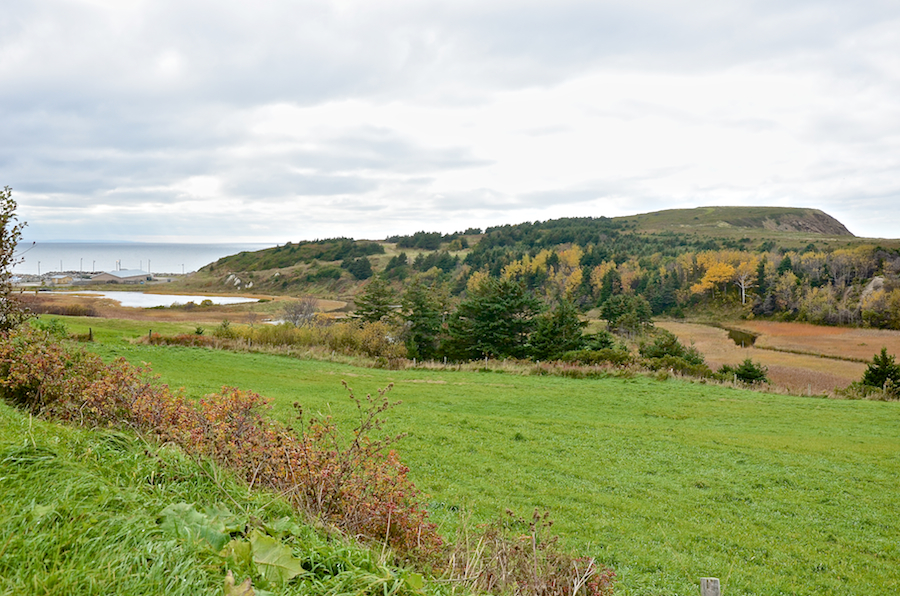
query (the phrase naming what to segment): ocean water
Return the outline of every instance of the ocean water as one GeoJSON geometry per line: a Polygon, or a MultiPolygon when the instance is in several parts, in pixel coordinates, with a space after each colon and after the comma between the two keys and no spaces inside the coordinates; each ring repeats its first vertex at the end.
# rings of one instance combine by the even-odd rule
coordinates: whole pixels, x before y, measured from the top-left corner
{"type": "Polygon", "coordinates": [[[260,250],[274,245],[254,243],[232,244],[106,243],[56,242],[40,242],[20,241],[15,254],[22,260],[11,271],[20,274],[42,275],[66,272],[100,272],[121,269],[139,269],[156,275],[190,273],[220,258],[244,251],[260,250]]]}

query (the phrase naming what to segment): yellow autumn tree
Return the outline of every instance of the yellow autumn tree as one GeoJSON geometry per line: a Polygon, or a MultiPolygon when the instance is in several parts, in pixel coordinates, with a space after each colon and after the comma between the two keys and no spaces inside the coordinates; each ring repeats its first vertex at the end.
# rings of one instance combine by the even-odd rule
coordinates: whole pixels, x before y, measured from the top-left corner
{"type": "Polygon", "coordinates": [[[724,284],[732,280],[734,277],[735,270],[733,266],[722,261],[704,259],[708,264],[702,279],[698,282],[691,286],[691,291],[695,294],[703,294],[716,288],[720,284],[724,284]]]}
{"type": "Polygon", "coordinates": [[[614,261],[605,261],[602,263],[594,267],[591,272],[590,279],[591,287],[595,295],[598,295],[601,291],[603,287],[603,282],[604,278],[609,271],[617,269],[614,261]]]}
{"type": "Polygon", "coordinates": [[[570,298],[574,292],[581,284],[583,280],[583,273],[580,263],[584,253],[582,249],[577,245],[573,245],[569,248],[561,251],[557,253],[558,259],[558,264],[554,267],[550,267],[548,273],[554,290],[559,293],[558,295],[570,298]]]}
{"type": "Polygon", "coordinates": [[[634,293],[633,287],[636,281],[642,277],[645,273],[636,259],[630,259],[617,267],[621,280],[623,293],[629,295],[634,293]]]}

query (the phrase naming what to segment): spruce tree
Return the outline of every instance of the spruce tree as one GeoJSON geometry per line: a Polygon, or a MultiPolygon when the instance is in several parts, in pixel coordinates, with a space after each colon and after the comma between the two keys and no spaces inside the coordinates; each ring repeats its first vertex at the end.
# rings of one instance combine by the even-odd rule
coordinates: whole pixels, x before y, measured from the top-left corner
{"type": "Polygon", "coordinates": [[[450,339],[445,345],[448,355],[457,360],[475,359],[487,356],[498,358],[512,357],[525,358],[529,350],[527,343],[535,324],[535,317],[541,310],[541,303],[519,283],[510,279],[499,279],[495,277],[487,277],[472,289],[468,297],[461,303],[449,322],[450,339]]]}
{"type": "Polygon", "coordinates": [[[862,381],[863,384],[881,389],[884,388],[886,382],[890,380],[894,386],[900,386],[900,364],[897,364],[893,355],[889,354],[884,346],[879,355],[875,355],[864,374],[862,381]]]}
{"type": "Polygon", "coordinates": [[[355,298],[356,308],[354,317],[366,322],[388,321],[393,317],[395,307],[397,303],[397,298],[391,286],[384,280],[379,277],[374,277],[365,287],[364,292],[355,298]]]}
{"type": "Polygon", "coordinates": [[[539,317],[530,341],[532,357],[537,360],[553,360],[557,359],[567,352],[580,349],[584,346],[583,330],[587,323],[579,318],[578,310],[571,301],[563,299],[553,310],[539,317]]]}
{"type": "Polygon", "coordinates": [[[409,358],[432,359],[436,357],[441,331],[444,303],[439,291],[422,279],[418,277],[408,286],[401,299],[402,317],[405,324],[404,332],[409,358]]]}

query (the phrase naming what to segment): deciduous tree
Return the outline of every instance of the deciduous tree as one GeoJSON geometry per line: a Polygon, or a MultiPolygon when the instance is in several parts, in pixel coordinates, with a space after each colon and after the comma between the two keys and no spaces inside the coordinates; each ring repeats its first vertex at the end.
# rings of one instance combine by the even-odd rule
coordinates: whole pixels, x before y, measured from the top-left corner
{"type": "Polygon", "coordinates": [[[15,252],[26,222],[19,222],[16,213],[17,204],[12,195],[12,189],[7,186],[0,193],[0,331],[6,331],[15,327],[27,318],[27,310],[13,293],[12,278],[12,267],[19,262],[15,252]]]}
{"type": "Polygon", "coordinates": [[[756,272],[758,258],[752,256],[745,260],[741,260],[734,269],[733,280],[740,289],[741,293],[741,304],[746,304],[746,291],[755,285],[753,282],[753,278],[756,272]]]}

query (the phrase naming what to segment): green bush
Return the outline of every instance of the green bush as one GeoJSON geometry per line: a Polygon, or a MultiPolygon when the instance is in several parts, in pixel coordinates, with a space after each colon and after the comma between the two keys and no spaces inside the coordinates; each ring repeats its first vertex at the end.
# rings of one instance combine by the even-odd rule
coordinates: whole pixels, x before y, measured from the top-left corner
{"type": "Polygon", "coordinates": [[[610,364],[618,366],[623,366],[633,363],[633,356],[627,351],[620,349],[604,348],[599,350],[578,350],[565,353],[560,359],[565,362],[578,363],[589,365],[610,364]]]}
{"type": "Polygon", "coordinates": [[[676,356],[666,355],[661,357],[649,358],[645,360],[645,364],[650,370],[657,371],[664,370],[676,372],[684,375],[705,378],[712,376],[712,371],[706,364],[702,362],[698,364],[692,361],[676,356]]]}
{"type": "Polygon", "coordinates": [[[662,329],[657,331],[656,339],[650,344],[646,344],[642,342],[639,350],[641,355],[645,358],[650,359],[659,359],[667,357],[671,357],[683,360],[693,366],[705,366],[705,361],[701,353],[694,346],[686,347],[678,341],[677,336],[666,330],[662,329]]]}
{"type": "Polygon", "coordinates": [[[30,320],[30,323],[33,328],[43,331],[56,338],[64,338],[68,336],[68,330],[65,324],[58,319],[53,318],[49,319],[34,318],[30,320]]]}
{"type": "Polygon", "coordinates": [[[232,328],[229,319],[223,319],[221,323],[213,330],[213,334],[216,338],[223,339],[235,339],[238,335],[235,329],[232,328]]]}
{"type": "Polygon", "coordinates": [[[335,280],[340,279],[342,272],[340,268],[332,266],[326,266],[316,271],[308,273],[306,276],[306,282],[316,282],[324,280],[334,279],[335,280]]]}
{"type": "Polygon", "coordinates": [[[767,368],[760,364],[755,363],[749,358],[737,366],[723,365],[714,375],[717,379],[725,381],[738,381],[749,384],[768,383],[767,372],[767,368]]]}

